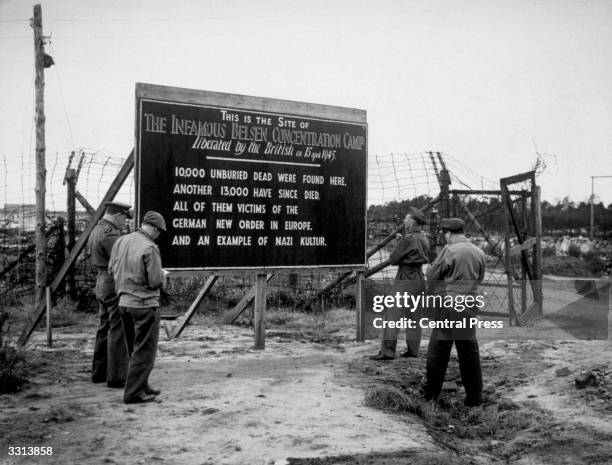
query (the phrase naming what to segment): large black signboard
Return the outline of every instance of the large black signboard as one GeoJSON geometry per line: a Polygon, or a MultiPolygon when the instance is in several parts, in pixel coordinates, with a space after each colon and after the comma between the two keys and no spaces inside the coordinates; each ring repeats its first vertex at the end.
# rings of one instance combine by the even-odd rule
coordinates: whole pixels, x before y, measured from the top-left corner
{"type": "Polygon", "coordinates": [[[367,130],[365,111],[252,97],[138,84],[136,90],[136,211],[139,219],[148,209],[160,212],[167,221],[168,231],[158,239],[164,266],[170,269],[203,269],[250,268],[265,269],[322,266],[342,266],[361,267],[365,265],[367,130]]]}

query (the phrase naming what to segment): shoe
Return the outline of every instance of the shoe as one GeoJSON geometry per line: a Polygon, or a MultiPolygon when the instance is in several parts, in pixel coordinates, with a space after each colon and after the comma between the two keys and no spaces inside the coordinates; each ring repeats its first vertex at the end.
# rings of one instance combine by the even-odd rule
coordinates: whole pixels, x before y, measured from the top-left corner
{"type": "Polygon", "coordinates": [[[143,393],[136,397],[131,399],[124,399],[124,403],[127,404],[137,404],[141,403],[160,402],[155,396],[143,393]]]}
{"type": "Polygon", "coordinates": [[[368,357],[372,360],[378,361],[393,360],[393,357],[388,357],[382,354],[382,352],[380,352],[376,355],[375,355],[368,357]]]}
{"type": "Polygon", "coordinates": [[[147,386],[145,389],[145,394],[155,396],[157,396],[161,394],[161,390],[150,387],[152,386],[147,385],[147,386]]]}
{"type": "Polygon", "coordinates": [[[110,388],[121,388],[125,387],[125,380],[120,380],[116,381],[109,381],[107,382],[107,386],[110,388]]]}
{"type": "Polygon", "coordinates": [[[406,358],[416,358],[419,356],[415,354],[407,350],[400,354],[401,357],[406,358]]]}
{"type": "Polygon", "coordinates": [[[471,400],[473,399],[468,400],[467,397],[464,401],[464,405],[467,407],[475,407],[480,405],[483,403],[481,399],[471,400]]]}

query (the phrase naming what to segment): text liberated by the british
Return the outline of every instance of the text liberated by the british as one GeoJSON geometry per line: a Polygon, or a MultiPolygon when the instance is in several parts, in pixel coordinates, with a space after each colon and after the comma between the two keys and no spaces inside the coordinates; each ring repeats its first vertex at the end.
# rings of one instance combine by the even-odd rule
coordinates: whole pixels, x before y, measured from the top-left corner
{"type": "MultiPolygon", "coordinates": [[[[155,86],[156,98],[150,98],[151,90],[149,85],[137,85],[137,139],[136,143],[137,207],[140,217],[147,210],[158,210],[166,219],[169,231],[158,240],[165,266],[172,269],[271,268],[297,268],[305,266],[359,266],[365,263],[365,233],[367,134],[364,111],[362,122],[325,118],[329,107],[308,104],[312,115],[274,112],[275,100],[248,98],[246,103],[229,94],[203,93],[199,103],[194,103],[194,91],[187,91],[189,98],[182,102],[173,91],[171,101],[163,98],[163,87],[155,86]],[[147,92],[138,92],[138,86],[146,86],[147,92]],[[219,105],[219,100],[227,100],[227,105],[219,105]],[[215,105],[208,103],[212,94],[215,105]]],[[[291,102],[283,102],[282,109],[291,108],[291,102]]]]}

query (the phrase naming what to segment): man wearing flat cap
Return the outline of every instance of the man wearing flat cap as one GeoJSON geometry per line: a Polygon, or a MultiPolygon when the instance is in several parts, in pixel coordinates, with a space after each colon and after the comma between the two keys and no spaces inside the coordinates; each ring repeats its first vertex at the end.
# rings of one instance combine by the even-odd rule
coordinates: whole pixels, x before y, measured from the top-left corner
{"type": "MultiPolygon", "coordinates": [[[[477,296],[479,283],[484,279],[486,263],[486,254],[468,240],[464,234],[464,221],[459,218],[448,218],[441,220],[440,224],[446,243],[444,248],[428,270],[427,275],[430,294],[445,296],[477,296]]],[[[465,406],[478,406],[482,401],[482,377],[478,343],[476,339],[476,328],[436,327],[432,332],[429,342],[426,369],[426,382],[424,393],[426,400],[437,399],[442,389],[453,343],[457,351],[461,378],[466,392],[465,406]]],[[[455,304],[455,308],[441,308],[437,310],[437,320],[461,320],[475,315],[475,309],[458,308],[455,304]]]]}
{"type": "MultiPolygon", "coordinates": [[[[404,220],[404,235],[400,238],[396,247],[389,258],[391,264],[399,267],[395,278],[394,291],[408,292],[409,294],[418,295],[426,291],[426,284],[422,269],[423,264],[428,263],[428,259],[430,247],[429,240],[420,228],[427,223],[425,215],[418,209],[411,207],[404,220]]],[[[390,308],[385,311],[385,321],[394,320],[398,321],[404,316],[417,323],[414,328],[406,328],[406,338],[407,350],[400,355],[404,357],[417,357],[421,339],[421,329],[418,323],[420,318],[421,309],[404,309],[390,308]]],[[[375,360],[392,360],[395,356],[399,329],[384,327],[381,348],[378,354],[369,358],[375,360]]]]}
{"type": "Polygon", "coordinates": [[[105,212],[103,217],[94,228],[89,239],[89,247],[91,255],[91,261],[97,272],[95,292],[99,308],[99,327],[96,334],[92,366],[92,381],[97,384],[106,382],[109,387],[123,387],[125,382],[128,356],[118,306],[118,300],[113,279],[108,270],[108,264],[113,246],[120,236],[121,230],[125,227],[126,219],[132,217],[129,205],[118,202],[107,202],[105,206],[105,212]]]}
{"type": "Polygon", "coordinates": [[[148,380],[154,364],[158,341],[160,318],[159,312],[160,302],[160,290],[165,282],[159,248],[154,242],[166,228],[165,219],[156,211],[147,211],[143,218],[141,227],[132,233],[119,238],[112,249],[108,270],[112,273],[119,298],[119,310],[123,324],[129,357],[129,361],[123,399],[126,404],[136,403],[153,402],[160,391],[151,387],[148,380]]]}

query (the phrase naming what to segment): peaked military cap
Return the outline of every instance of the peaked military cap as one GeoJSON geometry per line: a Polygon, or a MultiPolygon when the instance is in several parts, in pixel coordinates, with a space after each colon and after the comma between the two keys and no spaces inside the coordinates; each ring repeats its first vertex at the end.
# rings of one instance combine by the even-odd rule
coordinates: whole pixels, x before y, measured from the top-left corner
{"type": "Polygon", "coordinates": [[[143,223],[147,223],[151,225],[155,226],[165,232],[166,230],[166,224],[164,219],[160,213],[153,211],[147,211],[143,218],[143,223]]]}
{"type": "Polygon", "coordinates": [[[105,204],[106,212],[112,214],[121,213],[125,214],[128,218],[132,218],[131,205],[119,202],[112,201],[105,204]]]}
{"type": "Polygon", "coordinates": [[[420,223],[423,224],[427,224],[427,220],[423,212],[420,210],[414,207],[409,207],[409,214],[420,223]]]}
{"type": "Polygon", "coordinates": [[[452,232],[459,231],[463,229],[465,225],[465,223],[462,219],[458,218],[445,218],[440,221],[440,228],[445,229],[452,232]]]}

